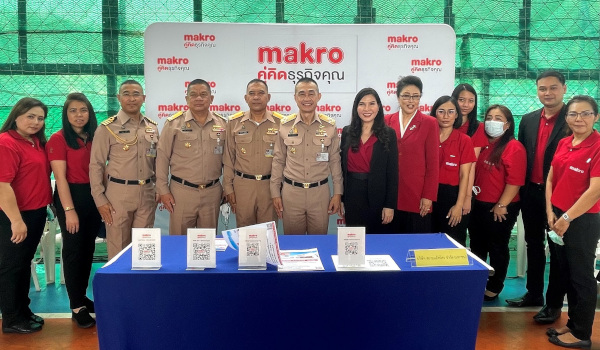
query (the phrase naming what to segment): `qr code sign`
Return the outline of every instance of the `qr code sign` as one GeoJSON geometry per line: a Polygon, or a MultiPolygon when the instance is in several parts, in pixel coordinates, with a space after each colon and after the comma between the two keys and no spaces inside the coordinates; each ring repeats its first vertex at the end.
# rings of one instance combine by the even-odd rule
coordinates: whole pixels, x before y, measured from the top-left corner
{"type": "Polygon", "coordinates": [[[369,266],[372,267],[387,267],[389,266],[386,260],[384,259],[375,259],[371,260],[368,260],[369,266]]]}
{"type": "Polygon", "coordinates": [[[210,252],[210,244],[208,243],[193,243],[193,260],[210,260],[211,257],[210,252]]]}
{"type": "Polygon", "coordinates": [[[345,247],[344,245],[345,251],[345,255],[357,255],[358,253],[358,242],[345,242],[345,247]]]}
{"type": "Polygon", "coordinates": [[[253,243],[248,243],[246,249],[246,256],[252,257],[257,256],[259,256],[260,252],[260,243],[258,242],[251,242],[253,243]]]}
{"type": "Polygon", "coordinates": [[[152,243],[148,244],[149,243],[139,243],[138,246],[138,251],[139,253],[138,260],[143,261],[148,261],[155,260],[156,258],[156,245],[152,243]]]}

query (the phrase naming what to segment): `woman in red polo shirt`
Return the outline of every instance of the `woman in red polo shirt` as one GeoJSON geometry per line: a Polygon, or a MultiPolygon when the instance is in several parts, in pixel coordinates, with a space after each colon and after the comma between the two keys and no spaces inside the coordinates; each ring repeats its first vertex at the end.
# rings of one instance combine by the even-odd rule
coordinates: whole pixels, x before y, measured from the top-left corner
{"type": "Polygon", "coordinates": [[[45,134],[45,120],[48,109],[41,101],[31,98],[23,98],[13,107],[0,131],[0,195],[0,308],[2,312],[2,333],[31,333],[41,330],[44,320],[40,317],[33,314],[29,307],[30,301],[28,297],[31,277],[31,262],[43,232],[46,220],[46,207],[51,201],[50,168],[44,148],[46,141],[45,134]]]}
{"type": "Polygon", "coordinates": [[[344,178],[344,193],[343,200],[344,204],[346,225],[350,227],[364,226],[367,233],[386,233],[393,232],[389,224],[392,221],[397,200],[398,187],[398,162],[396,137],[395,132],[384,124],[384,116],[380,97],[373,88],[365,88],[358,92],[354,100],[351,123],[343,129],[341,139],[341,151],[342,167],[344,178]]]}
{"type": "Polygon", "coordinates": [[[432,232],[431,213],[432,203],[437,200],[437,193],[439,181],[439,130],[436,119],[419,111],[419,102],[422,95],[423,85],[421,79],[415,76],[405,76],[397,82],[397,95],[400,111],[390,115],[385,116],[385,123],[396,132],[398,148],[398,190],[397,209],[392,225],[396,233],[427,233],[432,232]]]}
{"type": "Polygon", "coordinates": [[[440,130],[439,139],[440,145],[439,150],[440,164],[438,195],[438,201],[434,202],[432,215],[434,232],[445,232],[465,247],[466,245],[466,220],[463,220],[463,205],[467,195],[471,192],[468,186],[469,176],[473,162],[477,160],[470,137],[459,131],[461,120],[461,112],[457,101],[449,96],[442,96],[436,100],[432,107],[431,115],[436,117],[440,130]]]}
{"type": "Polygon", "coordinates": [[[95,324],[95,320],[90,316],[90,312],[94,312],[94,304],[86,295],[95,247],[95,239],[101,224],[101,218],[91,195],[89,176],[90,153],[94,134],[97,126],[97,121],[93,107],[85,95],[81,93],[72,93],[67,96],[62,113],[62,129],[51,136],[46,147],[48,156],[56,182],[56,190],[54,194],[54,202],[63,240],[63,259],[66,285],[72,311],[72,317],[80,328],[89,328],[95,324]]]}
{"type": "Polygon", "coordinates": [[[489,301],[496,299],[503,288],[510,257],[508,245],[512,229],[516,221],[520,209],[519,202],[519,187],[524,185],[526,168],[526,152],[522,144],[514,138],[514,119],[510,110],[502,105],[491,105],[485,113],[485,131],[488,137],[489,145],[483,148],[476,164],[474,184],[477,193],[473,204],[472,215],[469,223],[470,245],[472,252],[485,261],[489,253],[491,267],[495,268],[495,274],[488,279],[484,300],[489,301]]]}
{"type": "Polygon", "coordinates": [[[569,306],[568,313],[569,319],[566,326],[555,329],[550,327],[546,333],[550,336],[549,341],[559,346],[591,348],[591,335],[597,299],[597,282],[594,275],[596,249],[600,235],[600,134],[594,128],[594,123],[599,120],[598,105],[592,97],[579,95],[572,98],[567,104],[566,123],[573,134],[559,141],[547,179],[546,188],[546,210],[549,227],[559,236],[563,238],[564,246],[557,245],[557,256],[560,268],[560,277],[567,288],[569,306]]]}

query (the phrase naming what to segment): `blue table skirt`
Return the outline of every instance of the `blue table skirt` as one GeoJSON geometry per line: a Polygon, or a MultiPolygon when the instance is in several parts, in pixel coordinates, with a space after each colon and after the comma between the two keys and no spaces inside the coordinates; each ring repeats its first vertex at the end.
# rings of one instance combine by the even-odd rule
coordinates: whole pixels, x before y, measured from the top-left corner
{"type": "Polygon", "coordinates": [[[337,254],[337,236],[279,236],[281,249],[299,249],[318,248],[326,271],[278,273],[270,264],[266,271],[237,271],[237,251],[217,252],[217,268],[203,271],[186,271],[186,237],[166,236],[162,238],[162,268],[158,271],[131,271],[131,248],[112,264],[97,271],[93,282],[100,349],[257,349],[268,348],[307,349],[474,349],[483,295],[488,274],[487,268],[475,260],[471,266],[424,268],[411,267],[406,258],[408,249],[450,248],[455,246],[442,234],[423,234],[419,235],[367,235],[366,253],[370,255],[390,254],[403,271],[369,272],[336,272],[330,255],[337,254]]]}

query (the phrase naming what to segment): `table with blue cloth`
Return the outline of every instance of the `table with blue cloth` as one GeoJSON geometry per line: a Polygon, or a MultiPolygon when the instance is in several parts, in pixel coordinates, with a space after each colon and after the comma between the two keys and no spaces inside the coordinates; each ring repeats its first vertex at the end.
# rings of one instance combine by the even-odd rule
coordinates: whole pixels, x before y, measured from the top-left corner
{"type": "Polygon", "coordinates": [[[273,265],[262,271],[238,271],[238,253],[230,248],[223,252],[217,252],[217,268],[200,271],[186,271],[186,236],[162,236],[162,268],[157,271],[131,271],[132,258],[131,247],[114,261],[96,272],[93,283],[100,349],[374,349],[474,349],[485,287],[489,271],[487,267],[471,257],[469,266],[418,268],[406,261],[407,252],[412,249],[455,248],[445,234],[406,234],[402,235],[366,235],[366,251],[368,255],[391,255],[402,271],[360,271],[336,272],[330,255],[337,255],[337,236],[279,236],[280,248],[284,250],[318,248],[325,271],[279,272],[273,265]]]}

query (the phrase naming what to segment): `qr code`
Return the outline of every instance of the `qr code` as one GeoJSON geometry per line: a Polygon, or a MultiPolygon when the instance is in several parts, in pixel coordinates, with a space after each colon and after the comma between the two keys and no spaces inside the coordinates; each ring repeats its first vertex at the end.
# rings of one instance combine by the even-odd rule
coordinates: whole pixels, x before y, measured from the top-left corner
{"type": "Polygon", "coordinates": [[[210,244],[208,243],[193,243],[193,260],[210,260],[211,257],[210,252],[210,244]]]}
{"type": "Polygon", "coordinates": [[[252,243],[248,243],[246,249],[246,256],[250,256],[252,257],[261,255],[260,254],[260,243],[258,242],[254,242],[252,243]]]}
{"type": "Polygon", "coordinates": [[[369,266],[370,267],[387,267],[389,266],[386,260],[384,259],[376,259],[372,260],[368,260],[369,266]]]}
{"type": "Polygon", "coordinates": [[[156,245],[152,243],[148,244],[144,243],[139,243],[138,246],[138,251],[139,253],[138,260],[143,261],[155,260],[156,258],[156,245]]]}
{"type": "Polygon", "coordinates": [[[358,242],[345,242],[345,255],[357,255],[358,253],[358,242]]]}

